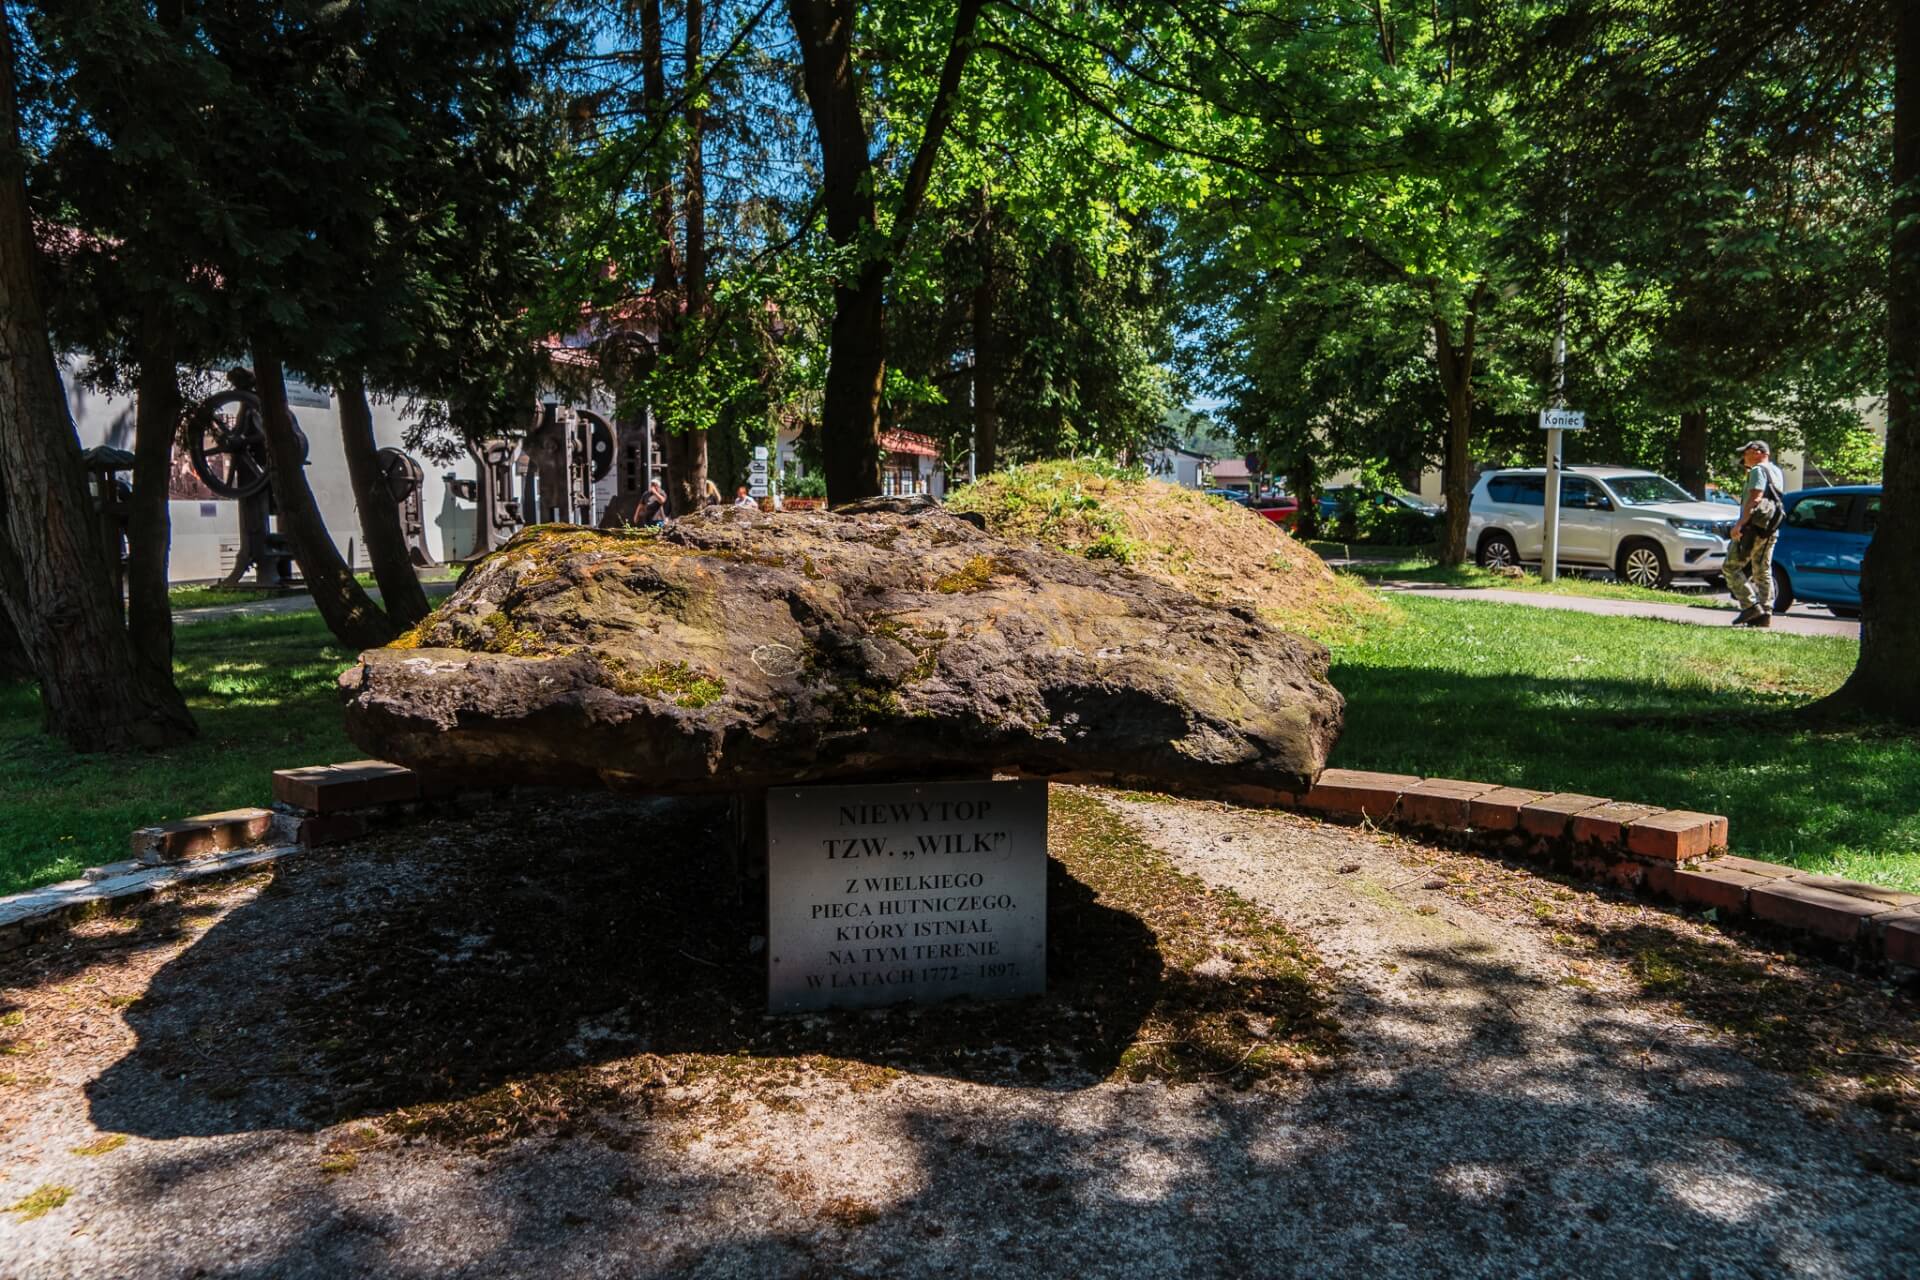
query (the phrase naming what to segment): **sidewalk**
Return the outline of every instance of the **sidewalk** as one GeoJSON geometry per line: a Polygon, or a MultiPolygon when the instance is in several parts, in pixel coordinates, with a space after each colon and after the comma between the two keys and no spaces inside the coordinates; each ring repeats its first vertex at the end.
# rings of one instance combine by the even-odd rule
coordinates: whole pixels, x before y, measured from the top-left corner
{"type": "MultiPolygon", "coordinates": [[[[1726,608],[1680,605],[1488,588],[1449,588],[1426,583],[1388,580],[1374,584],[1383,591],[1417,593],[1436,598],[1514,604],[1608,616],[1643,617],[1694,625],[1728,627],[1733,616],[1726,608]]],[[[1803,611],[1773,616],[1771,630],[1806,635],[1841,636],[1858,640],[1860,629],[1859,621],[1827,616],[1803,611]]]]}
{"type": "MultiPolygon", "coordinates": [[[[223,620],[243,616],[273,614],[315,610],[311,596],[301,593],[230,605],[221,605],[175,610],[173,616],[176,625],[189,625],[194,623],[223,620]]],[[[450,580],[422,583],[428,598],[436,600],[451,594],[456,584],[450,580]]],[[[377,603],[381,598],[378,589],[369,589],[369,594],[377,603]]]]}

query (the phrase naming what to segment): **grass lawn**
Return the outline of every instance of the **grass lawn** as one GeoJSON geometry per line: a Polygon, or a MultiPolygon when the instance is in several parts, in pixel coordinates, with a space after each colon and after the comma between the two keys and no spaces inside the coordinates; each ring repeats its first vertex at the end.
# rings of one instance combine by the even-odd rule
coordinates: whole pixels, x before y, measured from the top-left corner
{"type": "Polygon", "coordinates": [[[352,759],[363,755],[345,737],[333,680],[353,656],[333,640],[316,612],[298,612],[202,623],[177,629],[177,679],[200,725],[200,737],[182,747],[149,755],[81,756],[39,732],[40,709],[34,685],[0,682],[0,894],[76,876],[84,867],[127,857],[129,833],[143,824],[269,801],[271,770],[307,763],[352,759]]]}
{"type": "Polygon", "coordinates": [[[1733,849],[1744,854],[1920,892],[1920,738],[1872,726],[1845,732],[1804,726],[1792,710],[1838,686],[1854,664],[1858,645],[1850,639],[1753,632],[1487,603],[1397,597],[1402,624],[1379,626],[1334,652],[1333,681],[1348,697],[1348,723],[1332,759],[1335,765],[1579,792],[1729,814],[1733,849]]]}

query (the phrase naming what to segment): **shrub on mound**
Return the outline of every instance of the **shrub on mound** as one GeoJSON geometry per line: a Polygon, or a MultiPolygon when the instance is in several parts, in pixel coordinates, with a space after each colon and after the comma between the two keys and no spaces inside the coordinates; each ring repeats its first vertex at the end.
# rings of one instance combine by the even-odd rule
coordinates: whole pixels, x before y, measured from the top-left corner
{"type": "Polygon", "coordinates": [[[1207,600],[1250,605],[1278,627],[1324,639],[1337,639],[1386,612],[1386,607],[1363,587],[1335,573],[1276,524],[1243,507],[1094,459],[1037,463],[992,474],[953,492],[946,501],[954,509],[981,513],[994,534],[1014,541],[1032,541],[1086,557],[1125,565],[1207,600]]]}

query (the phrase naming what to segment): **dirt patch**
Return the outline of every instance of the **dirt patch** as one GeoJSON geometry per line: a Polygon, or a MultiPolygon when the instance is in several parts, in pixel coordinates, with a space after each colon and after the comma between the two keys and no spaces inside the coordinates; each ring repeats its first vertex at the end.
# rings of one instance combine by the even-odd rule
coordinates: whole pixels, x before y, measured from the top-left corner
{"type": "Polygon", "coordinates": [[[1864,1159],[1892,1176],[1920,1186],[1920,1002],[1882,982],[1721,932],[1710,918],[1688,916],[1517,865],[1373,832],[1355,833],[1291,814],[1250,811],[1217,804],[1112,795],[1108,801],[1184,866],[1256,900],[1314,943],[1338,970],[1364,983],[1346,988],[1346,1022],[1365,1043],[1368,1022],[1379,1036],[1383,1010],[1404,1006],[1409,1034],[1451,1000],[1484,1001],[1490,989],[1462,990],[1437,974],[1496,965],[1526,979],[1513,987],[1539,1007],[1523,1016],[1511,992],[1499,995],[1519,1025],[1573,1025],[1596,996],[1622,1000],[1645,1025],[1647,1060],[1671,1039],[1716,1045],[1796,1080],[1816,1110],[1862,1103],[1880,1135],[1864,1159]],[[1320,844],[1346,860],[1335,865],[1310,856],[1320,844]],[[1282,848],[1282,867],[1263,866],[1265,853],[1282,848]]]}
{"type": "Polygon", "coordinates": [[[114,1120],[147,1118],[130,1073],[165,1078],[182,1133],[267,1121],[320,1130],[368,1117],[400,1136],[429,1135],[481,1147],[574,1124],[623,1098],[649,1112],[730,1114],[766,1087],[812,1078],[871,1088],[908,1071],[1002,1084],[1081,1087],[1102,1079],[1229,1079],[1243,1087],[1278,1072],[1310,1068],[1339,1048],[1310,954],[1260,910],[1179,871],[1088,795],[1056,788],[1052,804],[1047,995],[1026,1001],[897,1008],[841,1017],[767,1018],[759,914],[731,906],[732,886],[685,852],[722,843],[723,806],[595,798],[514,806],[407,845],[398,840],[289,862],[274,876],[93,922],[11,978],[0,1035],[19,1067],[8,1092],[26,1100],[57,1053],[65,1075],[125,1051],[130,1034],[140,1050],[92,1083],[97,1108],[114,1120]]]}
{"type": "Polygon", "coordinates": [[[1276,626],[1323,639],[1337,639],[1386,614],[1390,608],[1359,583],[1332,572],[1319,557],[1272,522],[1236,504],[1127,471],[1089,462],[1050,462],[995,473],[950,495],[949,506],[984,515],[990,531],[1009,540],[1032,541],[1093,559],[1123,563],[1209,601],[1252,606],[1276,626]]]}
{"type": "Polygon", "coordinates": [[[1539,894],[1476,873],[1479,860],[1286,815],[1056,787],[1050,994],[1017,1004],[765,1018],[753,915],[723,908],[714,807],[554,796],[288,862],[273,876],[189,892],[8,959],[0,970],[0,1030],[18,1050],[1,1061],[0,1253],[19,1275],[431,1276],[1072,1274],[1077,1277],[1250,1274],[1901,1274],[1920,1226],[1906,1118],[1861,1092],[1836,1092],[1764,1031],[1777,1013],[1830,1019],[1818,1042],[1907,1053],[1913,1006],[1843,973],[1709,937],[1729,963],[1715,972],[1635,932],[1660,912],[1543,881],[1539,894]],[[1743,964],[1773,979],[1742,1011],[1743,964]]]}

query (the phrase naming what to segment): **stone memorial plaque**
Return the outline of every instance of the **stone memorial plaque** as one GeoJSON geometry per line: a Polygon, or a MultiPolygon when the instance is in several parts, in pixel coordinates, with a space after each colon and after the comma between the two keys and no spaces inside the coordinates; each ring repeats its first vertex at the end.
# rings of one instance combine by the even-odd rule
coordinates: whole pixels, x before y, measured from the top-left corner
{"type": "Polygon", "coordinates": [[[776,787],[768,790],[769,1011],[777,1013],[959,998],[1004,998],[1041,992],[1045,984],[1047,783],[1018,781],[776,787]]]}

